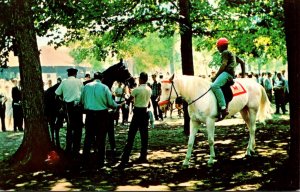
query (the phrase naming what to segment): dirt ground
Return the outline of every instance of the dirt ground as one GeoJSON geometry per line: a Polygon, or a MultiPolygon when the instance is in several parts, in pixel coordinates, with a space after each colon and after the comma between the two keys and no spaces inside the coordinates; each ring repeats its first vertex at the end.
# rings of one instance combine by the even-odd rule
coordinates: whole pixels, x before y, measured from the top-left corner
{"type": "MultiPolygon", "coordinates": [[[[207,165],[209,149],[204,126],[198,131],[191,160],[191,166],[187,169],[182,169],[181,165],[184,159],[187,148],[187,138],[183,133],[183,119],[173,114],[173,118],[167,118],[163,121],[155,122],[155,129],[149,129],[149,163],[141,164],[134,164],[123,171],[119,171],[113,167],[117,162],[111,159],[109,145],[107,149],[107,163],[104,169],[85,169],[78,166],[70,168],[64,168],[34,172],[23,172],[11,170],[3,160],[8,159],[18,147],[22,141],[23,133],[7,132],[0,132],[0,190],[52,190],[56,191],[75,190],[93,191],[97,190],[122,191],[133,190],[137,191],[190,190],[204,191],[235,190],[271,190],[287,190],[284,175],[284,163],[288,156],[287,152],[289,140],[289,115],[273,115],[273,119],[268,121],[266,125],[257,124],[256,141],[256,154],[251,157],[245,157],[245,152],[248,140],[248,131],[242,120],[238,117],[217,123],[215,137],[216,163],[212,166],[207,165]]],[[[128,126],[118,125],[116,129],[117,154],[120,155],[126,140],[128,126]]],[[[139,154],[140,139],[138,134],[130,160],[135,160],[139,154]]],[[[63,128],[61,141],[64,147],[64,139],[65,130],[63,128]]]]}

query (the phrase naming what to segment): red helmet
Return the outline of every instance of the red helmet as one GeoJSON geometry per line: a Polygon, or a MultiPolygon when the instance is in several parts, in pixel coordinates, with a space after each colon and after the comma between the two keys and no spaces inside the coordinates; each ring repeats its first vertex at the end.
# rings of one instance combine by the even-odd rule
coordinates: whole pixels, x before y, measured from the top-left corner
{"type": "Polygon", "coordinates": [[[228,39],[224,38],[219,38],[221,39],[218,39],[216,44],[218,48],[219,47],[224,45],[228,45],[229,43],[228,39]]]}

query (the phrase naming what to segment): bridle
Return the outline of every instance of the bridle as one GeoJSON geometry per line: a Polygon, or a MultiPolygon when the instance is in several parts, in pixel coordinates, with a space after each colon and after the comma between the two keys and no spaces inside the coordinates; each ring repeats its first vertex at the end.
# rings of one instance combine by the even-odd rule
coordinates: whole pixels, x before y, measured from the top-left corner
{"type": "MultiPolygon", "coordinates": [[[[176,94],[176,99],[182,96],[179,96],[177,91],[174,85],[174,84],[173,80],[163,80],[162,83],[171,83],[171,90],[169,96],[167,100],[161,102],[168,103],[170,103],[172,92],[173,88],[176,94]]],[[[211,86],[205,93],[201,95],[197,98],[189,103],[188,102],[188,106],[192,104],[203,97],[205,95],[211,90],[211,86]]],[[[183,107],[179,108],[182,109],[182,108],[183,107]]]]}

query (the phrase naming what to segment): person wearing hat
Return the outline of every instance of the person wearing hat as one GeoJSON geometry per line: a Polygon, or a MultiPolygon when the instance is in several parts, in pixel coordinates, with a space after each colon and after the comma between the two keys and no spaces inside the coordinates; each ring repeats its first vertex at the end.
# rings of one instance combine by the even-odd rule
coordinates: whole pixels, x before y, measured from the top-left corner
{"type": "Polygon", "coordinates": [[[127,102],[130,102],[134,98],[134,104],[133,115],[131,123],[129,128],[127,141],[123,151],[120,164],[117,165],[117,168],[121,170],[128,166],[128,162],[133,145],[136,134],[138,130],[140,131],[141,141],[141,148],[140,157],[134,163],[142,163],[147,162],[148,135],[148,116],[147,109],[149,105],[152,91],[150,87],[146,84],[148,80],[148,76],[146,72],[141,72],[139,78],[139,86],[131,91],[131,95],[127,102]]]}
{"type": "Polygon", "coordinates": [[[56,95],[61,96],[64,104],[64,108],[66,113],[67,122],[66,145],[66,152],[75,156],[79,155],[80,146],[81,142],[82,130],[83,125],[82,118],[82,111],[79,110],[79,104],[81,96],[83,85],[82,81],[76,77],[78,69],[73,68],[67,69],[68,77],[66,80],[62,81],[58,87],[55,92],[56,95]]]}
{"type": "Polygon", "coordinates": [[[152,91],[151,100],[153,108],[153,109],[155,120],[159,120],[159,117],[162,121],[163,119],[163,115],[162,111],[159,107],[158,103],[160,99],[161,91],[161,85],[156,79],[156,74],[152,74],[153,83],[152,83],[151,87],[152,91]]]}
{"type": "Polygon", "coordinates": [[[224,95],[221,88],[224,85],[235,77],[235,68],[237,65],[237,63],[240,63],[242,71],[242,77],[244,77],[245,73],[245,63],[238,57],[228,50],[228,46],[229,42],[228,39],[224,38],[220,38],[219,40],[218,38],[216,45],[218,50],[221,54],[221,66],[216,74],[212,79],[213,83],[212,82],[211,88],[215,95],[220,109],[219,114],[218,120],[222,120],[223,119],[229,114],[227,109],[225,100],[224,95]]]}
{"type": "Polygon", "coordinates": [[[85,136],[83,152],[83,156],[85,161],[85,165],[88,166],[92,164],[89,161],[90,152],[92,143],[96,139],[97,158],[98,162],[96,166],[101,169],[104,165],[105,153],[105,148],[106,136],[108,132],[108,123],[109,116],[108,109],[111,108],[115,109],[119,107],[125,103],[117,104],[113,99],[112,94],[110,90],[106,85],[101,82],[102,76],[101,72],[96,72],[94,75],[93,81],[85,85],[82,94],[81,101],[84,107],[86,115],[85,127],[86,131],[85,136]]]}

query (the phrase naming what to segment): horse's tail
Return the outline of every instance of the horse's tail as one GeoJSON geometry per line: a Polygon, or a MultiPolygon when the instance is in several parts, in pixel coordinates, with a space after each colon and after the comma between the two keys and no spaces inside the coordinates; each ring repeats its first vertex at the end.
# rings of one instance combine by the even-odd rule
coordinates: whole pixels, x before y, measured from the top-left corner
{"type": "Polygon", "coordinates": [[[272,110],[271,105],[271,104],[268,98],[265,90],[263,86],[260,86],[260,87],[262,94],[260,103],[260,107],[259,107],[257,119],[261,122],[263,122],[267,119],[270,119],[271,117],[272,110]]]}

